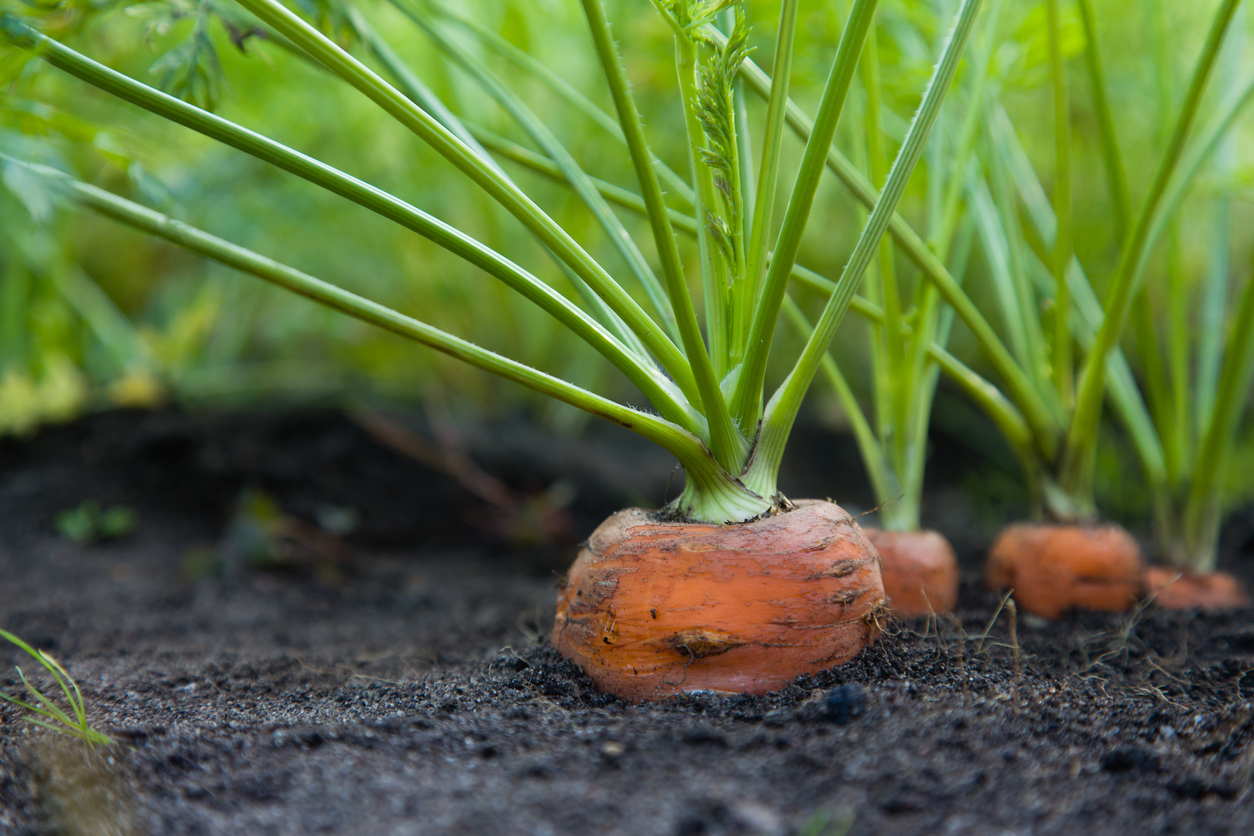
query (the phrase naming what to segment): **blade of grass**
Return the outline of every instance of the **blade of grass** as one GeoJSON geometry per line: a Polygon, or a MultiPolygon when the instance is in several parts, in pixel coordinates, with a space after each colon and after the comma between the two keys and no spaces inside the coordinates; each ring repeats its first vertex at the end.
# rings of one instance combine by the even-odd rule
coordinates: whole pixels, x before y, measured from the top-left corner
{"type": "Polygon", "coordinates": [[[40,662],[51,672],[69,704],[74,712],[78,722],[77,726],[81,729],[85,729],[87,725],[84,702],[77,684],[57,661],[40,650],[38,656],[40,662]]]}
{"type": "MultiPolygon", "coordinates": [[[[0,637],[16,646],[39,663],[53,675],[64,694],[68,702],[83,726],[87,725],[81,703],[82,699],[75,683],[73,694],[62,676],[64,669],[50,657],[32,647],[14,634],[0,629],[0,637]],[[78,697],[77,703],[75,699],[76,693],[78,697]]],[[[54,704],[29,682],[20,667],[16,667],[19,678],[29,694],[37,700],[40,706],[34,706],[0,693],[0,698],[29,710],[56,720],[71,728],[76,725],[63,710],[54,704]]]]}
{"type": "Polygon", "coordinates": [[[28,693],[35,699],[38,704],[32,705],[1,694],[5,700],[41,715],[50,718],[67,727],[74,728],[76,724],[64,711],[53,703],[29,682],[21,668],[16,668],[20,680],[28,693]]]}
{"type": "Polygon", "coordinates": [[[42,651],[38,651],[16,636],[0,629],[0,637],[18,647],[42,665],[55,678],[74,714],[73,719],[30,683],[20,667],[16,667],[19,678],[27,692],[36,700],[35,704],[0,693],[0,699],[8,702],[41,717],[45,717],[54,722],[46,722],[30,716],[23,718],[28,722],[57,733],[75,737],[90,745],[110,745],[113,741],[109,736],[92,728],[87,721],[84,700],[77,684],[60,663],[42,651]]]}

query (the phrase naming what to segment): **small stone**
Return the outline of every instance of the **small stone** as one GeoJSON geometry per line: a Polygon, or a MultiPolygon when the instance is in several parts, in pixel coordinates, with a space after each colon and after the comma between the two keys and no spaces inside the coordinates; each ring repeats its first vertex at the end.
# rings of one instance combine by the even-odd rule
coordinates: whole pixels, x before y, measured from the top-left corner
{"type": "Polygon", "coordinates": [[[830,690],[823,701],[822,718],[837,725],[842,725],[854,718],[864,713],[866,706],[866,696],[860,685],[856,683],[846,683],[830,690]]]}

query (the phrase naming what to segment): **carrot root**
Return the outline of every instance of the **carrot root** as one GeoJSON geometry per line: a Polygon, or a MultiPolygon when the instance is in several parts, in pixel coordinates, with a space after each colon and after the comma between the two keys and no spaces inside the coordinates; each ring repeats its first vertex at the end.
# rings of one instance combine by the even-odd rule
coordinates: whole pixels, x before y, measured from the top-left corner
{"type": "Polygon", "coordinates": [[[559,597],[552,641],[562,655],[577,663],[602,689],[635,703],[685,692],[765,693],[785,686],[801,673],[813,673],[847,662],[877,637],[885,608],[879,556],[851,515],[830,502],[800,501],[794,510],[734,526],[662,521],[650,512],[632,508],[615,514],[596,530],[574,563],[559,597]]]}
{"type": "Polygon", "coordinates": [[[1046,618],[1057,618],[1066,610],[1074,607],[1113,612],[1130,611],[1143,589],[1143,561],[1138,544],[1123,528],[1115,525],[1085,526],[1080,525],[1016,524],[1006,528],[991,549],[986,567],[986,583],[992,589],[1013,588],[1017,604],[1027,611],[1046,618]]]}
{"type": "Polygon", "coordinates": [[[899,616],[916,617],[949,612],[956,606],[960,576],[957,559],[948,540],[936,531],[892,531],[865,526],[865,532],[881,557],[884,588],[892,611],[899,616]]]}
{"type": "Polygon", "coordinates": [[[1152,566],[1145,569],[1144,582],[1147,595],[1153,595],[1154,605],[1173,610],[1218,610],[1239,608],[1249,606],[1251,602],[1248,594],[1236,578],[1225,572],[1200,573],[1163,566],[1152,566]]]}

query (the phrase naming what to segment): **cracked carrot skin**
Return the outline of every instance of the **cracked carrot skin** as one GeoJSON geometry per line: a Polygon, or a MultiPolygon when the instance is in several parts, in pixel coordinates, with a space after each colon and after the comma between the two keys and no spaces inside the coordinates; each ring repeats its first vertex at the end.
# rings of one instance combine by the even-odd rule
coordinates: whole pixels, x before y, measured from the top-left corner
{"type": "Polygon", "coordinates": [[[950,543],[943,535],[931,530],[911,531],[891,531],[868,526],[863,529],[881,557],[884,588],[893,614],[904,617],[917,617],[952,611],[957,603],[960,575],[957,558],[950,543]]]}
{"type": "Polygon", "coordinates": [[[634,703],[692,691],[759,694],[782,688],[802,673],[814,673],[849,661],[878,636],[885,606],[879,556],[861,529],[847,512],[831,502],[799,501],[791,511],[740,524],[724,525],[662,521],[652,512],[632,508],[613,515],[596,530],[578,556],[559,595],[552,641],[561,654],[579,665],[601,688],[634,703]]]}
{"type": "Polygon", "coordinates": [[[1144,561],[1138,544],[1122,527],[1115,525],[1016,524],[1007,527],[991,549],[986,567],[986,583],[992,589],[1013,588],[1015,601],[1022,609],[1045,618],[1057,618],[1066,610],[1074,607],[1111,612],[1123,612],[1132,609],[1143,590],[1144,561]]]}

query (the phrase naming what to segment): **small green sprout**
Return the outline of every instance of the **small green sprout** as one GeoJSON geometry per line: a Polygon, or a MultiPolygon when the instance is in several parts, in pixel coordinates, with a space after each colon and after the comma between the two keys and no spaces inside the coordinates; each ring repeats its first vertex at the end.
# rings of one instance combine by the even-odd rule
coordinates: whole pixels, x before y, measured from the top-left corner
{"type": "Polygon", "coordinates": [[[35,702],[31,703],[0,693],[0,698],[30,712],[24,719],[34,724],[54,732],[79,739],[90,747],[112,744],[113,740],[107,735],[91,727],[86,718],[85,703],[77,684],[60,663],[42,651],[33,648],[23,640],[5,630],[0,630],[0,637],[17,646],[45,667],[57,681],[71,709],[72,717],[54,703],[28,680],[20,667],[15,667],[24,686],[35,702]]]}
{"type": "Polygon", "coordinates": [[[806,821],[798,832],[798,836],[845,836],[851,828],[855,818],[855,812],[849,808],[840,808],[834,812],[823,809],[816,810],[806,821]]]}
{"type": "Polygon", "coordinates": [[[133,532],[136,526],[136,513],[126,506],[115,506],[104,510],[96,500],[87,500],[77,507],[60,512],[56,517],[55,524],[57,532],[80,544],[86,545],[108,540],[121,538],[133,532]]]}

